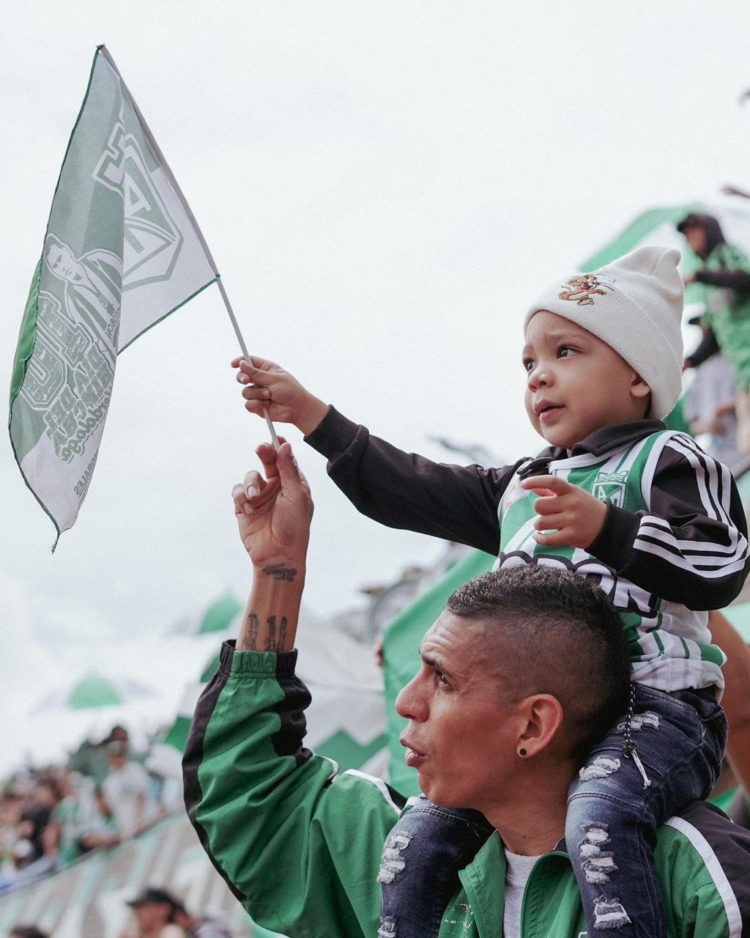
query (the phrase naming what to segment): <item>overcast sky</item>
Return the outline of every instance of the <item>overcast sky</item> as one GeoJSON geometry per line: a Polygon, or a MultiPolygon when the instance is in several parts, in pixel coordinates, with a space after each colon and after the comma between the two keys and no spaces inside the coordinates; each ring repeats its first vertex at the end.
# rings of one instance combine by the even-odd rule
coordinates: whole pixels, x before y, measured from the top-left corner
{"type": "MultiPolygon", "coordinates": [[[[95,46],[106,43],[182,186],[216,259],[251,351],[279,360],[320,396],[399,445],[445,459],[430,435],[486,445],[507,461],[540,448],[522,410],[521,324],[526,304],[551,280],[568,273],[646,207],[714,197],[725,182],[750,187],[750,108],[738,102],[750,82],[747,0],[725,0],[718,9],[702,0],[609,2],[333,2],[141,2],[113,5],[85,0],[65,4],[15,4],[0,37],[3,231],[0,384],[9,387],[13,351],[31,276],[39,255],[61,160],[84,93],[95,46]]],[[[96,474],[76,525],[51,556],[54,529],[25,486],[7,442],[0,450],[0,615],[7,713],[16,713],[20,699],[95,664],[112,671],[119,642],[158,633],[228,589],[245,594],[249,565],[236,539],[229,491],[253,463],[253,449],[265,436],[264,423],[245,413],[228,365],[238,346],[214,286],[122,353],[96,474]]],[[[355,513],[325,477],[323,460],[290,432],[317,500],[307,598],[323,614],[357,602],[361,584],[392,580],[406,564],[431,563],[441,546],[422,537],[381,529],[355,513]]]]}

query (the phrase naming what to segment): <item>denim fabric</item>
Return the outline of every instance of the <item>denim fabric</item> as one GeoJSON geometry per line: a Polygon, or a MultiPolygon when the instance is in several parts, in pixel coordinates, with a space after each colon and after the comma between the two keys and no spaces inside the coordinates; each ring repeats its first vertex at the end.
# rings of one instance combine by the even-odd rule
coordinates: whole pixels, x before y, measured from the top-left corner
{"type": "Polygon", "coordinates": [[[712,691],[680,691],[669,693],[633,683],[633,714],[629,733],[637,751],[629,758],[624,751],[626,721],[622,721],[592,752],[570,788],[566,824],[566,845],[579,883],[590,937],[615,929],[619,938],[660,938],[666,934],[662,905],[652,854],[657,826],[692,800],[707,797],[720,771],[728,727],[721,707],[712,699],[712,691]]]}
{"type": "Polygon", "coordinates": [[[440,808],[422,796],[394,827],[386,840],[379,876],[382,890],[381,917],[378,938],[431,938],[437,936],[441,920],[449,901],[459,887],[458,871],[467,865],[494,829],[479,811],[440,808]]]}

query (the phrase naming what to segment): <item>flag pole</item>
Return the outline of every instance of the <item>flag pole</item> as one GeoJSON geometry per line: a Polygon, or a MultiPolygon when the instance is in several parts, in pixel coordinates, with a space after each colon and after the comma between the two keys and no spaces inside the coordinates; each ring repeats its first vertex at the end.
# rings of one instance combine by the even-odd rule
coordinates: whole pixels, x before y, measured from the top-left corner
{"type": "MultiPolygon", "coordinates": [[[[130,102],[146,136],[160,162],[162,168],[194,228],[216,277],[220,292],[245,359],[250,363],[250,356],[216,265],[199,225],[173,173],[129,89],[125,83],[106,45],[102,44],[96,50],[108,63],[117,76],[122,88],[130,102]]],[[[278,450],[280,444],[267,407],[264,407],[264,415],[274,448],[278,450]]]]}
{"type": "MultiPolygon", "coordinates": [[[[251,364],[250,356],[227,294],[220,276],[217,276],[217,283],[228,314],[238,340],[244,358],[251,364]]],[[[269,414],[268,408],[264,405],[264,415],[274,448],[278,450],[280,445],[279,440],[269,414]]]]}

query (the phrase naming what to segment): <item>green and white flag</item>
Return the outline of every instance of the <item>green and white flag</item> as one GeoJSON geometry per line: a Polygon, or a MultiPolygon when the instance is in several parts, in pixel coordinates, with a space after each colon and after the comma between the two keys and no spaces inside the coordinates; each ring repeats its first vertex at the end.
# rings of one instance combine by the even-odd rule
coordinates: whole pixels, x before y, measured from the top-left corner
{"type": "Polygon", "coordinates": [[[87,91],[69,142],[55,192],[41,256],[35,272],[20,331],[11,384],[9,430],[14,454],[27,484],[60,533],[73,525],[90,483],[112,391],[117,355],[141,334],[219,278],[213,260],[195,220],[161,152],[107,50],[101,45],[95,54],[87,91]]]}

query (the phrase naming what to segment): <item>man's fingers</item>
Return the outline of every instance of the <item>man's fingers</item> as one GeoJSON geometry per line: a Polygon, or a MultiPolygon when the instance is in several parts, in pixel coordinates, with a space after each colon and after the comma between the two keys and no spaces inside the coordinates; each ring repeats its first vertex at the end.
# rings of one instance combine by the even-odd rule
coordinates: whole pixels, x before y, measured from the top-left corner
{"type": "Polygon", "coordinates": [[[289,443],[284,440],[281,446],[277,453],[277,462],[282,488],[291,494],[296,490],[301,490],[305,492],[308,498],[310,494],[309,486],[305,477],[301,471],[289,443]]]}
{"type": "Polygon", "coordinates": [[[300,474],[298,465],[289,443],[284,440],[276,454],[276,464],[282,485],[286,489],[300,485],[300,474]]]}
{"type": "Polygon", "coordinates": [[[236,484],[232,489],[232,498],[234,502],[235,510],[235,514],[240,515],[244,513],[247,503],[247,499],[244,486],[243,484],[236,484]]]}
{"type": "Polygon", "coordinates": [[[265,481],[257,471],[253,470],[246,473],[243,482],[246,498],[251,499],[257,497],[262,491],[265,485],[265,481]]]}
{"type": "MultiPolygon", "coordinates": [[[[262,443],[256,448],[256,452],[263,465],[266,478],[270,479],[279,475],[278,465],[278,453],[274,445],[270,443],[262,443]]],[[[286,443],[286,439],[280,436],[278,437],[280,445],[286,443]]]]}

